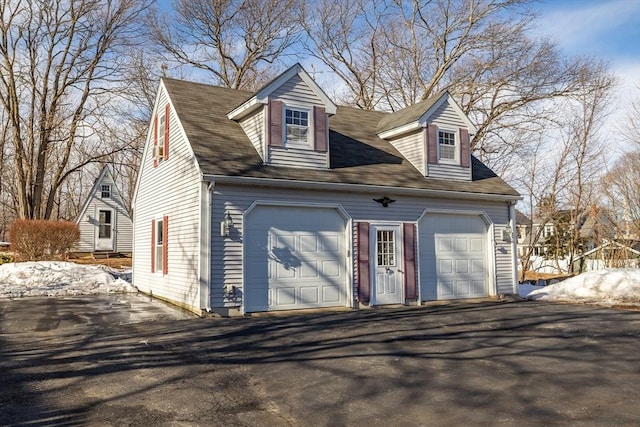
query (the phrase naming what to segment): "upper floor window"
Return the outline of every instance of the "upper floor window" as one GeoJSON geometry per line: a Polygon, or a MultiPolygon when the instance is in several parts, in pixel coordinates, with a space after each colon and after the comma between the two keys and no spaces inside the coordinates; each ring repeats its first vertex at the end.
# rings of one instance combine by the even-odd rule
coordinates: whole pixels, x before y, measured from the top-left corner
{"type": "Polygon", "coordinates": [[[456,161],[456,137],[454,132],[439,130],[438,133],[439,157],[439,160],[448,161],[456,161]]]}
{"type": "Polygon", "coordinates": [[[159,123],[158,126],[158,136],[156,148],[156,156],[158,159],[158,161],[162,161],[164,158],[164,154],[165,128],[166,114],[161,114],[158,118],[159,123]]]}
{"type": "Polygon", "coordinates": [[[286,108],[285,111],[286,139],[286,144],[309,146],[310,141],[309,133],[309,112],[304,110],[298,109],[286,108]]]}
{"type": "Polygon", "coordinates": [[[101,185],[101,198],[110,198],[111,194],[111,186],[109,185],[101,185]]]}
{"type": "Polygon", "coordinates": [[[163,112],[159,112],[154,119],[154,139],[153,154],[154,168],[160,162],[168,159],[169,141],[169,115],[170,109],[169,104],[166,104],[163,112]]]}

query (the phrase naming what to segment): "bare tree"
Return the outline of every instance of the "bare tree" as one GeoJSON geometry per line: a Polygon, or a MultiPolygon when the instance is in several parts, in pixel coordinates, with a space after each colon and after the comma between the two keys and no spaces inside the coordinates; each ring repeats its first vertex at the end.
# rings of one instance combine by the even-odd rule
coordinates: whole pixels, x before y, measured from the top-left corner
{"type": "Polygon", "coordinates": [[[397,0],[390,2],[371,0],[326,0],[307,9],[305,27],[310,41],[307,47],[309,54],[323,61],[344,82],[349,102],[365,109],[383,108],[394,111],[447,90],[451,92],[479,129],[472,141],[474,153],[501,173],[509,167],[518,148],[528,142],[533,132],[542,132],[555,118],[553,104],[548,101],[579,93],[578,79],[592,67],[587,59],[566,59],[551,41],[531,39],[529,27],[535,16],[528,8],[528,0],[431,0],[397,0]]]}
{"type": "Polygon", "coordinates": [[[171,59],[181,64],[205,71],[214,78],[216,84],[239,89],[255,89],[258,85],[278,74],[277,63],[297,40],[300,29],[297,19],[297,12],[301,6],[301,0],[178,0],[174,6],[176,15],[162,14],[151,21],[152,35],[162,50],[168,53],[171,59]]]}
{"type": "Polygon", "coordinates": [[[385,2],[376,0],[323,0],[322,2],[308,7],[302,20],[308,39],[305,48],[310,55],[320,60],[340,78],[347,88],[343,102],[371,111],[376,108],[382,99],[382,87],[383,83],[379,81],[381,69],[385,68],[384,59],[391,47],[387,45],[384,30],[385,25],[394,26],[386,12],[391,10],[385,2]]]}
{"type": "Polygon", "coordinates": [[[602,183],[602,190],[606,198],[608,205],[615,215],[618,225],[619,237],[623,237],[640,239],[640,151],[635,151],[626,154],[619,159],[605,176],[602,183]]]}
{"type": "Polygon", "coordinates": [[[119,151],[122,147],[113,147],[101,140],[102,132],[96,119],[103,114],[107,105],[120,95],[118,91],[127,49],[134,45],[137,26],[147,3],[135,0],[79,0],[67,1],[45,0],[40,1],[0,0],[0,106],[7,114],[11,131],[9,139],[14,167],[16,214],[23,218],[50,218],[55,207],[58,189],[70,175],[79,171],[88,163],[99,160],[110,153],[119,151]]]}
{"type": "Polygon", "coordinates": [[[600,130],[603,120],[609,112],[611,100],[611,92],[616,82],[605,64],[601,62],[593,61],[594,65],[578,78],[579,89],[578,93],[572,97],[573,108],[566,114],[570,119],[569,124],[565,129],[566,145],[569,149],[571,162],[565,172],[565,178],[567,182],[565,197],[570,214],[570,223],[571,227],[564,242],[567,249],[569,272],[573,272],[573,261],[582,249],[583,239],[587,236],[581,236],[580,227],[589,211],[590,207],[597,200],[596,186],[601,177],[603,169],[602,165],[606,164],[605,147],[599,137],[600,130]]]}

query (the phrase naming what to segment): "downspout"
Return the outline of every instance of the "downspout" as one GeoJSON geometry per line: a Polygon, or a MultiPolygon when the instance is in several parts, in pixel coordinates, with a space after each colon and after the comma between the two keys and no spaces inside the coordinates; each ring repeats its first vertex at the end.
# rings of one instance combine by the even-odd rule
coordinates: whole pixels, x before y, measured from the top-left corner
{"type": "Polygon", "coordinates": [[[207,312],[211,312],[211,300],[210,296],[211,290],[211,217],[212,193],[215,186],[215,182],[206,181],[202,181],[201,185],[200,194],[201,201],[200,205],[200,233],[199,256],[199,273],[200,295],[200,308],[207,312]]]}
{"type": "Polygon", "coordinates": [[[512,269],[512,273],[513,291],[514,295],[518,295],[518,264],[517,241],[516,221],[515,216],[515,207],[516,201],[508,201],[508,207],[509,225],[511,229],[511,237],[510,235],[512,258],[513,264],[512,269]]]}

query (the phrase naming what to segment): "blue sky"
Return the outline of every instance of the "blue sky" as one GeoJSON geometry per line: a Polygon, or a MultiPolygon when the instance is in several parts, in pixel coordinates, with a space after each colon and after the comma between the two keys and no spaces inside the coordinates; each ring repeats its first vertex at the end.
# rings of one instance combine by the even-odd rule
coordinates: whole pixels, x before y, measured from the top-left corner
{"type": "Polygon", "coordinates": [[[621,88],[630,89],[640,86],[640,0],[544,0],[536,7],[540,15],[535,28],[536,32],[547,36],[556,42],[564,52],[570,55],[583,55],[596,57],[608,61],[612,70],[619,76],[621,88]]]}
{"type": "Polygon", "coordinates": [[[537,7],[542,17],[538,23],[538,31],[551,37],[568,53],[593,55],[617,61],[640,61],[640,0],[544,0],[537,7]]]}

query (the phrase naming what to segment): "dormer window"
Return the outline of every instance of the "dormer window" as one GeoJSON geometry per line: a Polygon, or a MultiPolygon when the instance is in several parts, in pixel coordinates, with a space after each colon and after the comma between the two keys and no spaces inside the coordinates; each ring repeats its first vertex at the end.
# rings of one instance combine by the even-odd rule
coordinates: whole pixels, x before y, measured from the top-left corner
{"type": "Polygon", "coordinates": [[[309,111],[299,109],[285,108],[286,143],[288,145],[310,146],[309,129],[309,111]]]}
{"type": "Polygon", "coordinates": [[[443,162],[455,162],[457,158],[456,154],[458,150],[456,148],[456,133],[454,132],[443,130],[438,130],[438,144],[439,160],[443,162]]]}

